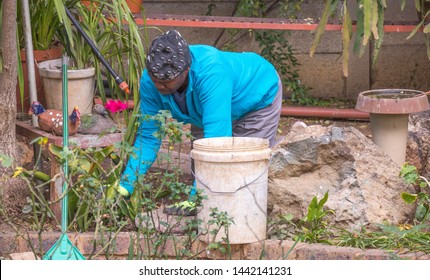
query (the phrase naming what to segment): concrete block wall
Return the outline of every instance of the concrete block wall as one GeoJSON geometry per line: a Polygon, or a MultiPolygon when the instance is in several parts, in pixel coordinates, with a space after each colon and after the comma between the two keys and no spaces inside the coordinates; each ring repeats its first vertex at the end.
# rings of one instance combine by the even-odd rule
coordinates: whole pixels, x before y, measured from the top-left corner
{"type": "MultiPolygon", "coordinates": [[[[376,65],[371,66],[371,43],[366,47],[366,51],[361,57],[351,52],[349,63],[349,74],[347,78],[342,75],[341,34],[337,31],[326,31],[314,57],[309,57],[309,51],[313,38],[313,31],[290,31],[287,36],[295,51],[296,56],[300,64],[299,70],[301,82],[311,88],[310,92],[312,96],[324,98],[334,97],[344,99],[355,100],[361,91],[372,89],[389,88],[402,88],[426,91],[430,90],[430,61],[427,57],[423,34],[419,33],[407,41],[408,33],[385,33],[384,40],[376,65]]],[[[186,0],[163,0],[157,1],[145,0],[143,4],[146,14],[164,14],[204,16],[207,12],[210,3],[215,4],[212,15],[217,16],[231,16],[237,2],[232,0],[204,0],[200,1],[186,0]]],[[[218,28],[201,28],[179,27],[175,29],[180,31],[190,44],[206,44],[213,45],[219,37],[223,30],[218,28]]],[[[403,12],[400,7],[400,1],[391,1],[385,15],[387,21],[403,22],[407,25],[418,21],[413,1],[407,1],[403,12]]],[[[303,3],[299,18],[319,20],[323,6],[323,1],[315,0],[308,0],[303,3]]],[[[258,45],[251,38],[243,38],[237,51],[253,51],[258,52],[258,45]]],[[[149,33],[149,41],[161,31],[151,26],[149,33]]],[[[350,0],[351,4],[349,8],[354,18],[355,12],[355,1],[350,0]]],[[[160,27],[163,32],[175,27],[160,27]]],[[[219,41],[222,42],[226,37],[225,32],[219,41]]]]}

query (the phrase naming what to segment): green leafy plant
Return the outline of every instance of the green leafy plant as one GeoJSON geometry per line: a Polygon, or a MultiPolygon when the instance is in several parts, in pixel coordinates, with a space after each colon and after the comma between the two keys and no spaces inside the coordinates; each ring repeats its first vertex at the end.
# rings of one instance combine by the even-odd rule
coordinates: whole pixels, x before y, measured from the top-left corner
{"type": "MultiPolygon", "coordinates": [[[[384,34],[384,15],[389,1],[383,0],[355,0],[357,8],[356,20],[355,39],[353,51],[360,56],[364,53],[366,47],[369,43],[373,44],[372,64],[376,63],[383,40],[384,34]]],[[[310,56],[314,55],[324,33],[327,24],[330,18],[334,17],[339,10],[338,8],[341,4],[340,15],[342,26],[342,41],[343,63],[343,74],[347,77],[348,73],[349,49],[353,35],[352,20],[348,6],[354,1],[326,0],[314,37],[310,50],[310,56]]],[[[430,23],[425,23],[425,18],[429,16],[429,11],[424,10],[429,1],[427,0],[415,0],[415,7],[418,12],[424,12],[422,18],[408,38],[414,36],[419,29],[423,27],[423,32],[427,35],[430,31],[430,23]]],[[[430,48],[428,35],[424,37],[427,47],[427,53],[430,60],[430,48]]],[[[405,0],[401,0],[400,8],[402,12],[405,5],[405,0]]]]}
{"type": "Polygon", "coordinates": [[[207,249],[218,250],[223,254],[227,254],[231,259],[231,247],[229,241],[229,228],[234,222],[233,218],[229,216],[227,212],[223,211],[219,211],[218,208],[211,208],[209,216],[212,218],[208,221],[208,225],[212,229],[207,233],[213,238],[209,245],[207,249]],[[215,242],[217,235],[221,233],[225,237],[221,238],[225,245],[220,242],[215,242]]]}
{"type": "MultiPolygon", "coordinates": [[[[166,197],[173,202],[180,200],[189,193],[191,189],[191,185],[186,185],[180,181],[182,173],[182,170],[172,162],[173,153],[176,148],[178,155],[179,163],[181,159],[181,145],[183,141],[192,137],[190,133],[183,130],[183,123],[173,120],[170,111],[161,110],[154,116],[141,116],[139,122],[154,121],[158,126],[158,130],[154,131],[154,136],[161,140],[166,139],[168,144],[166,156],[159,156],[153,166],[163,166],[164,171],[150,173],[144,176],[141,175],[137,177],[138,185],[132,195],[129,202],[123,202],[122,208],[124,213],[133,219],[139,210],[143,208],[152,211],[157,207],[157,202],[166,197]]],[[[136,155],[130,154],[131,158],[136,155]]]]}
{"type": "MultiPolygon", "coordinates": [[[[61,20],[57,12],[57,4],[65,5],[68,7],[73,7],[80,0],[67,0],[58,2],[58,0],[53,1],[43,0],[28,0],[29,7],[31,32],[33,48],[35,50],[46,50],[59,43],[58,38],[59,33],[63,27],[61,20]]],[[[17,0],[17,27],[20,49],[25,48],[24,39],[24,17],[22,13],[22,2],[17,0]]]]}
{"type": "MultiPolygon", "coordinates": [[[[397,225],[381,224],[377,224],[377,229],[373,226],[369,229],[364,226],[359,230],[349,230],[337,227],[330,227],[330,220],[327,219],[329,215],[335,213],[331,210],[324,210],[324,205],[328,199],[328,191],[320,201],[314,196],[308,208],[307,216],[295,222],[293,215],[289,214],[281,215],[275,220],[269,222],[268,234],[271,239],[292,239],[296,241],[295,246],[299,241],[309,243],[324,243],[339,246],[343,246],[363,249],[381,249],[391,253],[393,258],[398,258],[395,253],[407,251],[430,253],[430,226],[427,221],[416,225],[402,224],[397,225]]],[[[416,172],[416,168],[409,167],[403,169],[403,176],[413,183],[420,177],[416,172]]],[[[416,196],[411,197],[417,202],[416,196]]]]}
{"type": "Polygon", "coordinates": [[[407,163],[404,163],[400,172],[400,176],[406,183],[410,184],[419,188],[418,193],[414,193],[402,192],[401,196],[404,202],[411,204],[417,203],[417,207],[415,213],[415,219],[420,222],[424,221],[429,220],[430,216],[430,198],[429,194],[424,191],[430,187],[430,183],[428,179],[422,176],[420,176],[415,166],[411,165],[407,163]]]}
{"type": "Polygon", "coordinates": [[[308,207],[308,211],[306,216],[300,221],[302,233],[298,235],[302,242],[321,243],[331,244],[330,240],[331,233],[329,229],[329,222],[325,219],[328,214],[334,214],[334,210],[325,210],[324,205],[328,199],[328,192],[326,192],[323,198],[322,197],[320,201],[315,195],[308,207]]]}
{"type": "MultiPolygon", "coordinates": [[[[192,185],[183,182],[180,177],[181,169],[172,162],[164,162],[171,160],[172,156],[160,157],[154,165],[154,169],[138,178],[139,182],[132,196],[128,199],[119,195],[115,188],[123,167],[125,158],[120,157],[120,150],[124,150],[128,153],[132,151],[131,147],[126,141],[102,148],[92,148],[82,149],[73,145],[73,140],[67,149],[54,144],[49,145],[49,151],[55,155],[60,165],[67,158],[69,174],[60,173],[40,184],[32,171],[21,167],[16,169],[14,176],[23,178],[28,184],[30,193],[27,203],[23,209],[23,216],[30,225],[27,229],[38,231],[40,242],[46,229],[52,229],[51,224],[59,224],[50,207],[59,204],[65,193],[55,201],[48,201],[43,194],[43,188],[53,180],[61,179],[67,182],[67,193],[69,200],[69,230],[79,232],[94,231],[94,250],[87,259],[96,258],[102,255],[107,259],[111,258],[115,252],[116,236],[123,230],[134,230],[139,241],[137,245],[132,238],[129,257],[133,259],[161,259],[166,257],[165,249],[168,242],[175,244],[176,256],[179,259],[197,258],[204,248],[194,249],[194,244],[198,239],[198,232],[201,222],[196,216],[185,221],[183,216],[169,216],[168,220],[159,220],[157,211],[164,206],[188,197],[192,185]],[[178,228],[187,234],[187,238],[179,239],[173,234],[178,228]],[[157,168],[158,163],[163,168],[157,168]]],[[[140,120],[156,120],[160,125],[158,136],[167,139],[167,152],[180,151],[177,146],[189,136],[189,132],[183,131],[182,124],[172,120],[170,112],[162,111],[154,117],[144,116],[140,120]]],[[[45,138],[37,138],[33,142],[46,148],[47,142],[45,138]]],[[[194,201],[198,206],[204,198],[199,190],[194,201]]],[[[44,255],[43,248],[33,248],[36,255],[44,255]]],[[[1,164],[8,165],[8,157],[0,156],[1,164]]],[[[4,218],[6,214],[2,211],[2,218],[7,222],[13,219],[4,218]]],[[[34,241],[29,239],[28,241],[31,247],[34,241]]],[[[220,222],[222,217],[216,217],[220,222]]]]}
{"type": "Polygon", "coordinates": [[[69,200],[69,214],[70,224],[75,224],[76,229],[86,231],[96,223],[95,219],[100,215],[106,214],[97,212],[101,209],[108,209],[114,197],[112,187],[113,183],[119,178],[119,173],[121,169],[121,163],[110,159],[116,158],[114,146],[109,146],[102,148],[91,148],[84,150],[78,147],[65,150],[60,146],[51,144],[49,147],[50,152],[57,156],[60,163],[67,157],[69,164],[69,169],[72,177],[68,178],[70,187],[68,192],[69,200]]]}
{"type": "Polygon", "coordinates": [[[341,229],[338,237],[334,238],[333,243],[339,246],[345,246],[363,249],[381,249],[390,252],[397,252],[400,250],[430,253],[430,236],[428,232],[430,228],[429,225],[422,224],[413,226],[409,225],[400,225],[396,226],[379,224],[380,231],[370,231],[364,228],[359,231],[349,231],[341,229]]]}
{"type": "MultiPolygon", "coordinates": [[[[140,76],[144,67],[145,49],[145,42],[147,41],[143,35],[145,32],[136,23],[127,5],[124,0],[108,1],[94,1],[95,5],[90,8],[82,4],[78,4],[74,8],[69,9],[78,21],[85,32],[106,60],[115,70],[121,77],[127,77],[127,81],[133,94],[132,97],[137,104],[139,98],[137,90],[140,76]],[[124,63],[117,63],[122,60],[124,63]]],[[[117,97],[121,100],[125,100],[129,98],[123,94],[116,84],[115,77],[105,76],[106,70],[83,37],[71,23],[69,19],[66,17],[62,18],[64,26],[59,37],[67,52],[74,60],[78,69],[86,67],[90,65],[96,68],[97,85],[103,102],[106,103],[106,94],[104,88],[103,80],[107,80],[107,85],[111,89],[113,97],[117,97]]],[[[129,117],[126,111],[123,113],[127,115],[127,124],[129,117]]]]}
{"type": "Polygon", "coordinates": [[[316,195],[313,197],[308,207],[306,216],[302,218],[295,218],[291,213],[281,214],[275,219],[269,222],[268,227],[268,236],[272,239],[292,239],[297,241],[312,243],[322,243],[331,244],[330,240],[334,235],[330,227],[330,220],[327,219],[329,215],[334,214],[334,210],[327,210],[323,208],[328,199],[328,193],[327,191],[319,201],[316,195]]]}
{"type": "MultiPolygon", "coordinates": [[[[65,53],[71,57],[73,62],[72,69],[82,69],[94,66],[97,58],[92,53],[92,49],[75,27],[72,30],[72,36],[68,36],[66,33],[65,28],[62,28],[59,38],[65,49],[65,53]]],[[[100,28],[100,22],[103,17],[102,10],[98,9],[89,9],[83,8],[77,9],[70,9],[77,15],[75,17],[80,19],[80,25],[85,32],[96,46],[99,45],[106,31],[100,28]]]]}

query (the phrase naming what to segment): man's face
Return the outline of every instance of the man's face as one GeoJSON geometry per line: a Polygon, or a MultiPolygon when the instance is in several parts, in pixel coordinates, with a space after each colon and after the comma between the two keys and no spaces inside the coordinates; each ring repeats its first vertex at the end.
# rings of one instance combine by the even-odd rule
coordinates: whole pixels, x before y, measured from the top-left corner
{"type": "Polygon", "coordinates": [[[151,75],[149,75],[155,86],[160,93],[166,95],[175,93],[181,86],[184,82],[187,77],[187,76],[189,69],[185,70],[185,71],[175,78],[171,80],[161,80],[156,78],[151,75]]]}

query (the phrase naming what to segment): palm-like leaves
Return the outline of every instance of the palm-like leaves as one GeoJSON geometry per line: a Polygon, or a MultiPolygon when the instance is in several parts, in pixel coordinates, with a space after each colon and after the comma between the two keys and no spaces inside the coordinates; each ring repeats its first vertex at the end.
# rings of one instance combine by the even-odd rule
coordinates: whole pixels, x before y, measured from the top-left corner
{"type": "MultiPolygon", "coordinates": [[[[372,64],[376,62],[383,39],[384,31],[384,14],[387,7],[387,0],[356,0],[357,8],[357,20],[355,32],[354,52],[361,56],[364,52],[366,47],[370,42],[374,43],[372,58],[372,64]]],[[[343,64],[343,70],[344,76],[348,76],[348,66],[350,45],[353,32],[351,18],[348,8],[348,1],[344,0],[342,10],[341,8],[342,26],[343,64]]],[[[338,6],[341,1],[337,0],[325,0],[325,4],[310,50],[310,56],[314,55],[324,33],[328,21],[338,10],[338,6]]],[[[408,39],[415,35],[418,30],[422,29],[426,35],[430,33],[430,23],[426,24],[425,19],[430,17],[430,10],[425,10],[426,5],[430,5],[430,0],[415,0],[415,9],[423,14],[422,19],[408,37],[408,39]]],[[[425,41],[427,46],[427,53],[430,60],[430,43],[429,36],[426,36],[425,41]]],[[[400,5],[402,11],[405,6],[405,0],[402,0],[400,5]]],[[[350,0],[349,3],[353,2],[350,0]]]]}

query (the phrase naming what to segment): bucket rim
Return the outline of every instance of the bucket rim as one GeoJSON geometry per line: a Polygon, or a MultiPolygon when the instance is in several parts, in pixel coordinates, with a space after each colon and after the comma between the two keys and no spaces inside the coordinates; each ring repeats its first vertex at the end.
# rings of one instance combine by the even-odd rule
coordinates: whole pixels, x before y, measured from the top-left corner
{"type": "Polygon", "coordinates": [[[269,148],[269,142],[267,139],[255,137],[214,137],[210,138],[204,138],[193,141],[193,149],[198,150],[208,150],[213,151],[214,149],[220,151],[244,151],[265,149],[269,148]]]}

